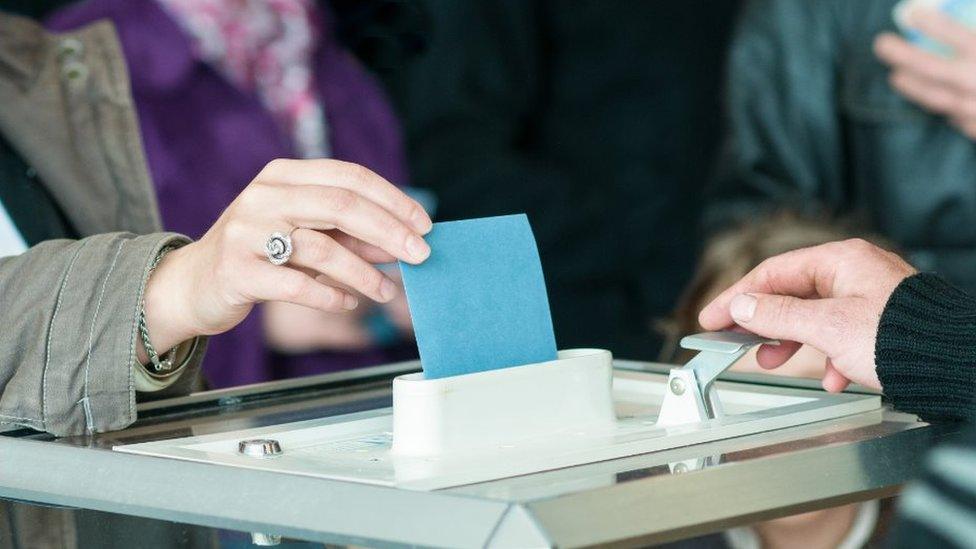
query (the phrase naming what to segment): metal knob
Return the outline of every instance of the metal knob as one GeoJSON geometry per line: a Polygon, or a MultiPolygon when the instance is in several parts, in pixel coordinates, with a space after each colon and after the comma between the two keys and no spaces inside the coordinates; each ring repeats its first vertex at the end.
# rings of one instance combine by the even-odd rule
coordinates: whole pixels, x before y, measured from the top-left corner
{"type": "Polygon", "coordinates": [[[281,454],[283,451],[278,441],[273,439],[249,439],[240,441],[238,445],[238,449],[239,453],[250,457],[263,458],[275,456],[281,454]]]}
{"type": "Polygon", "coordinates": [[[280,535],[269,534],[257,532],[251,533],[252,544],[258,546],[275,546],[280,545],[282,539],[280,535]]]}

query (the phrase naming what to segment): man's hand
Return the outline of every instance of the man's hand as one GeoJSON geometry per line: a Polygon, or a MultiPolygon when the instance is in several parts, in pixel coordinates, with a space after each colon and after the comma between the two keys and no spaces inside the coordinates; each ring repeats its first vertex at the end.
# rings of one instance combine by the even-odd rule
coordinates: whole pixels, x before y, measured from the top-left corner
{"type": "Polygon", "coordinates": [[[954,57],[945,58],[914,46],[896,34],[884,33],[878,36],[874,44],[875,54],[891,68],[890,82],[902,95],[930,111],[944,116],[966,136],[976,141],[976,33],[939,12],[925,9],[916,9],[909,16],[910,24],[926,35],[951,47],[954,51],[954,57]]]}
{"type": "Polygon", "coordinates": [[[757,360],[765,369],[778,367],[791,357],[802,344],[807,344],[827,354],[823,386],[827,391],[839,392],[852,382],[880,389],[874,361],[875,341],[880,318],[889,297],[901,281],[917,271],[895,254],[883,250],[863,240],[855,239],[790,252],[767,260],[715,299],[700,313],[699,321],[706,330],[720,330],[736,325],[759,335],[784,341],[781,346],[764,346],[758,350],[757,360]]]}

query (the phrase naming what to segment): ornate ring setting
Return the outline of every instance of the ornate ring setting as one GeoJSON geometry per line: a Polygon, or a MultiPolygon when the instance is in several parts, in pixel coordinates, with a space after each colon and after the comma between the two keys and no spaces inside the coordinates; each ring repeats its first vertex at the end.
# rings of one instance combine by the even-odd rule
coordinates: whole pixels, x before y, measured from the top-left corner
{"type": "Polygon", "coordinates": [[[270,262],[275,265],[282,265],[288,262],[293,250],[290,234],[286,234],[279,232],[273,232],[270,236],[266,243],[265,248],[266,254],[270,262]]]}

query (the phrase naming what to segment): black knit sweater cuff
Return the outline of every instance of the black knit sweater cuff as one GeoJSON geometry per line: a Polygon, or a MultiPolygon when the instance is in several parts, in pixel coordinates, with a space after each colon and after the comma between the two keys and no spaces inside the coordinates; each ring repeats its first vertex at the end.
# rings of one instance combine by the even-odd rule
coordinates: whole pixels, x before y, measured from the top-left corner
{"type": "Polygon", "coordinates": [[[968,419],[976,416],[974,392],[976,388],[976,299],[950,285],[936,275],[923,273],[905,279],[891,295],[880,320],[875,352],[877,371],[884,393],[896,409],[916,414],[927,420],[952,419],[968,419]]]}

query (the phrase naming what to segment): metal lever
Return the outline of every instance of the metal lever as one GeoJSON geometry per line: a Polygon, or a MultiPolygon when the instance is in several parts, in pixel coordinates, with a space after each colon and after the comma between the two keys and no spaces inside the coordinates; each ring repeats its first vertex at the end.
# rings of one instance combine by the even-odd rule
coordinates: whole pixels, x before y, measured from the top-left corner
{"type": "Polygon", "coordinates": [[[657,425],[666,426],[698,422],[723,416],[721,405],[712,386],[715,379],[755,346],[763,344],[779,345],[779,341],[766,339],[755,335],[728,331],[702,333],[684,337],[680,343],[682,348],[701,351],[683,367],[671,370],[657,425]]]}

